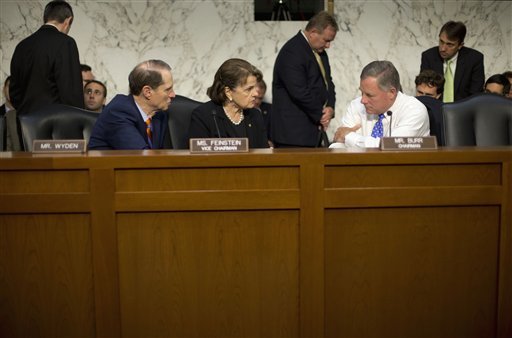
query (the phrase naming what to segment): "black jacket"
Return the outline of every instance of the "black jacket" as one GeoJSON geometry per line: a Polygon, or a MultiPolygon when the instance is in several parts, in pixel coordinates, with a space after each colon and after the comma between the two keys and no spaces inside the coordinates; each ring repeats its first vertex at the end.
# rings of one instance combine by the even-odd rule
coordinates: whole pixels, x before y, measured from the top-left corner
{"type": "Polygon", "coordinates": [[[41,108],[50,104],[57,103],[84,108],[83,84],[81,74],[78,49],[75,40],[67,35],[58,31],[56,27],[49,25],[43,25],[39,30],[23,40],[16,47],[11,62],[11,72],[10,93],[11,101],[18,114],[22,114],[41,108]]]}
{"type": "Polygon", "coordinates": [[[309,44],[300,31],[282,47],[277,57],[274,67],[272,93],[272,113],[271,117],[272,135],[272,141],[278,145],[316,147],[319,139],[319,128],[324,104],[335,109],[335,89],[332,81],[329,60],[325,51],[320,54],[328,82],[328,89],[326,86],[318,63],[309,44]]]}
{"type": "MultiPolygon", "coordinates": [[[[483,91],[483,86],[485,81],[484,66],[484,58],[483,54],[473,49],[466,47],[462,47],[458,52],[456,68],[454,76],[454,100],[456,101],[470,96],[483,91]]],[[[428,69],[433,70],[440,74],[444,74],[443,67],[443,60],[439,53],[438,47],[434,47],[427,50],[422,53],[420,71],[428,69]]]]}
{"type": "Polygon", "coordinates": [[[190,138],[216,138],[220,137],[224,138],[247,137],[249,141],[249,148],[269,148],[265,126],[262,115],[260,111],[256,109],[247,109],[243,111],[244,115],[244,119],[240,125],[240,128],[236,128],[232,122],[226,116],[222,106],[218,105],[210,101],[197,106],[192,113],[189,134],[190,138]]]}

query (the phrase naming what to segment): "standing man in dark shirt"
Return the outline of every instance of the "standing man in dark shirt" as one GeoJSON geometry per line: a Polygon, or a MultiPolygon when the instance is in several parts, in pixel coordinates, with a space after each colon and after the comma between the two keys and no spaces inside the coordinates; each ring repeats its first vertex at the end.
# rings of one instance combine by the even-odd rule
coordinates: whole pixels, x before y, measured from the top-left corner
{"type": "Polygon", "coordinates": [[[274,66],[273,85],[273,100],[271,120],[272,129],[272,140],[276,147],[318,147],[330,122],[334,115],[335,95],[334,85],[332,81],[329,61],[326,51],[335,37],[338,30],[338,26],[333,16],[325,12],[320,12],[310,19],[304,30],[299,32],[283,45],[278,55],[274,66]]]}
{"type": "Polygon", "coordinates": [[[461,22],[448,21],[440,30],[438,47],[433,47],[427,50],[422,53],[420,71],[430,69],[435,71],[440,74],[444,74],[445,82],[443,96],[442,98],[443,102],[451,102],[459,100],[477,93],[481,92],[485,81],[484,66],[484,58],[483,54],[476,50],[464,46],[464,40],[466,33],[466,26],[461,22]]]}
{"type": "Polygon", "coordinates": [[[75,40],[67,35],[73,21],[73,12],[71,7],[67,2],[60,0],[54,0],[47,4],[44,11],[44,25],[37,31],[23,40],[16,47],[11,62],[11,79],[10,90],[11,100],[18,114],[23,114],[40,108],[53,103],[58,103],[83,108],[84,104],[82,83],[78,49],[75,40]]]}

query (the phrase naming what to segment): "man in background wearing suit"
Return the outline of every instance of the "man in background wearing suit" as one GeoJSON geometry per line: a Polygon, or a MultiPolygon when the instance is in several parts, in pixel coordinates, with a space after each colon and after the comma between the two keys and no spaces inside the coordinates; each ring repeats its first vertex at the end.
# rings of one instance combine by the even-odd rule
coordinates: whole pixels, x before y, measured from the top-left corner
{"type": "Polygon", "coordinates": [[[326,129],[334,115],[335,97],[335,89],[332,81],[329,61],[326,50],[334,39],[338,30],[338,26],[333,16],[325,12],[320,12],[310,19],[304,31],[300,32],[283,45],[278,55],[274,66],[273,83],[273,97],[271,121],[272,139],[276,147],[318,147],[322,141],[326,129]]]}
{"type": "Polygon", "coordinates": [[[484,72],[484,59],[483,54],[473,49],[464,46],[464,40],[466,33],[466,26],[461,22],[448,21],[440,30],[438,47],[433,47],[422,53],[420,71],[427,69],[432,69],[440,74],[444,74],[445,82],[443,97],[443,102],[451,102],[459,100],[477,93],[482,92],[485,77],[484,72]]]}
{"type": "Polygon", "coordinates": [[[5,102],[0,107],[0,119],[3,115],[5,119],[5,150],[10,151],[22,151],[18,130],[17,123],[16,111],[13,106],[11,102],[9,90],[11,78],[9,75],[4,82],[3,90],[3,94],[5,98],[5,102]]]}
{"type": "Polygon", "coordinates": [[[88,81],[95,80],[95,77],[93,73],[92,74],[92,69],[89,65],[85,64],[82,64],[80,65],[81,69],[82,80],[84,88],[88,81]]]}
{"type": "Polygon", "coordinates": [[[18,114],[23,114],[40,108],[53,103],[64,104],[81,108],[84,107],[82,84],[78,49],[75,40],[67,35],[73,21],[73,12],[71,6],[64,1],[54,0],[47,4],[44,11],[44,25],[37,31],[23,40],[16,47],[11,62],[11,79],[10,90],[11,100],[18,114]]]}
{"type": "Polygon", "coordinates": [[[4,105],[3,103],[0,107],[0,116],[4,115],[9,111],[14,109],[11,102],[9,93],[9,89],[11,76],[7,76],[7,77],[4,82],[3,89],[3,93],[5,100],[4,105]]]}
{"type": "Polygon", "coordinates": [[[508,95],[506,95],[507,97],[512,98],[512,71],[506,71],[501,75],[504,75],[509,81],[511,85],[508,95]]]}
{"type": "Polygon", "coordinates": [[[84,103],[86,109],[94,112],[101,113],[104,107],[106,102],[107,90],[106,86],[101,81],[95,80],[88,80],[84,87],[84,103]]]}
{"type": "MultiPolygon", "coordinates": [[[[263,118],[267,132],[267,137],[270,142],[271,140],[271,121],[270,121],[272,109],[272,104],[263,101],[267,90],[267,86],[263,78],[257,84],[258,90],[258,94],[255,98],[255,104],[254,108],[258,110],[262,113],[263,118]]],[[[270,147],[274,145],[270,143],[270,147]]]]}
{"type": "Polygon", "coordinates": [[[484,86],[484,93],[492,93],[504,96],[509,97],[509,93],[511,86],[511,84],[505,75],[501,74],[494,74],[487,79],[484,86]]]}
{"type": "Polygon", "coordinates": [[[173,87],[173,79],[170,65],[160,60],[149,60],[138,64],[131,72],[129,78],[130,95],[117,94],[104,108],[93,128],[89,142],[89,150],[122,149],[161,149],[168,143],[166,139],[169,135],[168,118],[166,111],[175,95],[173,87]]]}
{"type": "Polygon", "coordinates": [[[424,70],[417,75],[415,79],[416,91],[416,96],[428,96],[436,99],[440,98],[443,92],[444,86],[444,77],[440,74],[432,70],[424,70]]]}
{"type": "Polygon", "coordinates": [[[436,136],[438,145],[443,146],[445,142],[444,137],[442,109],[443,102],[440,100],[444,87],[444,77],[440,74],[432,70],[424,70],[415,77],[416,91],[416,98],[426,106],[429,117],[430,135],[436,136]]]}

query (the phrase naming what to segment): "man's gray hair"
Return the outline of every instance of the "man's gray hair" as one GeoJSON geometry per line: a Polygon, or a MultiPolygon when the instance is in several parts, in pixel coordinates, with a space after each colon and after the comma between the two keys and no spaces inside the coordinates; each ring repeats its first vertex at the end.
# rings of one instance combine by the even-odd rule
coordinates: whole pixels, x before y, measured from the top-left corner
{"type": "Polygon", "coordinates": [[[368,77],[372,77],[377,78],[377,82],[381,90],[388,91],[392,88],[395,88],[398,92],[401,88],[400,84],[400,80],[398,72],[392,63],[388,61],[373,61],[364,67],[361,74],[360,79],[363,80],[368,77]]]}
{"type": "Polygon", "coordinates": [[[313,16],[308,22],[305,29],[306,31],[310,31],[313,29],[317,29],[320,33],[324,31],[327,27],[331,26],[336,32],[340,29],[337,23],[335,18],[327,12],[325,11],[321,11],[313,16]]]}

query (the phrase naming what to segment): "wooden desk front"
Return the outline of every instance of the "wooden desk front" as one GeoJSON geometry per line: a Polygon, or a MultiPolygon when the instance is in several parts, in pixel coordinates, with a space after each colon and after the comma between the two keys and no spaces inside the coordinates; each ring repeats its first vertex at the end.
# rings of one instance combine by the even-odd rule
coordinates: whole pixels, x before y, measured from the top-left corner
{"type": "Polygon", "coordinates": [[[243,337],[392,337],[512,336],[512,234],[511,229],[512,149],[468,149],[427,152],[398,152],[323,150],[254,151],[248,154],[192,155],[185,151],[97,152],[81,155],[0,154],[0,336],[92,336],[243,337]]]}

